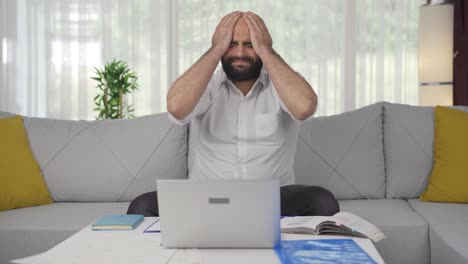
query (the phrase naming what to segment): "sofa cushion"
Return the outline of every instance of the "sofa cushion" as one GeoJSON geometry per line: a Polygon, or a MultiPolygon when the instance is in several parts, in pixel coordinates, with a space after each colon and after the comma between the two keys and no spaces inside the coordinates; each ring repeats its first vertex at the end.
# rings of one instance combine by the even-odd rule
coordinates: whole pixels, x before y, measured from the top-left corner
{"type": "MultiPolygon", "coordinates": [[[[384,104],[383,118],[385,163],[387,180],[386,184],[387,198],[402,198],[409,199],[419,197],[426,187],[433,164],[434,119],[433,107],[426,107],[387,103],[384,104]]],[[[453,108],[467,111],[468,108],[464,107],[453,107],[453,108]]]]}
{"type": "Polygon", "coordinates": [[[386,236],[386,238],[376,243],[375,246],[387,264],[396,263],[430,263],[428,224],[423,217],[414,212],[406,201],[398,199],[372,199],[370,200],[343,200],[339,201],[341,211],[345,211],[354,213],[358,215],[379,227],[386,236]]]}
{"type": "Polygon", "coordinates": [[[433,107],[423,107],[397,104],[385,103],[383,117],[385,162],[386,164],[387,186],[387,198],[414,198],[419,196],[424,189],[427,183],[427,179],[432,167],[433,152],[432,148],[433,140],[433,107]]]}
{"type": "Polygon", "coordinates": [[[382,138],[382,103],[378,103],[352,111],[328,117],[318,117],[302,122],[300,130],[295,159],[294,169],[297,184],[316,185],[327,188],[339,199],[381,198],[385,197],[385,171],[382,138]]]}
{"type": "Polygon", "coordinates": [[[422,201],[468,203],[468,179],[467,175],[468,165],[468,160],[466,153],[468,146],[468,113],[461,111],[439,106],[435,110],[435,132],[434,155],[434,163],[428,185],[425,191],[420,197],[422,201]]]}
{"type": "Polygon", "coordinates": [[[425,202],[417,199],[413,199],[408,201],[412,208],[429,222],[431,257],[432,263],[468,263],[468,251],[465,249],[468,242],[468,204],[447,203],[425,202]]]}
{"type": "Polygon", "coordinates": [[[155,190],[156,186],[155,179],[187,179],[187,127],[174,125],[169,119],[166,113],[162,113],[130,119],[89,121],[75,121],[25,117],[24,121],[33,152],[42,170],[47,185],[54,201],[131,201],[140,194],[155,190]]]}
{"type": "Polygon", "coordinates": [[[9,263],[9,260],[26,257],[46,251],[104,215],[109,214],[124,214],[128,208],[129,202],[118,202],[114,203],[58,203],[37,207],[18,209],[2,212],[0,218],[0,263],[9,263]]]}
{"type": "Polygon", "coordinates": [[[22,117],[18,116],[14,116],[0,119],[0,211],[33,206],[49,204],[53,202],[46,186],[39,166],[32,153],[29,142],[23,123],[22,117]]]}

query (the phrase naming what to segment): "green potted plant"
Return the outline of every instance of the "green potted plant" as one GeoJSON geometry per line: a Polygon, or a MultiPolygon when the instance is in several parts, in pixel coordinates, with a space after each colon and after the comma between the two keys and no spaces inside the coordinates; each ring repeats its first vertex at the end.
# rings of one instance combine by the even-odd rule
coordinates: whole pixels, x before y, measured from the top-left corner
{"type": "Polygon", "coordinates": [[[94,68],[94,72],[98,75],[95,77],[91,77],[99,83],[95,87],[99,89],[99,94],[93,99],[97,107],[93,110],[98,112],[96,119],[111,119],[130,118],[134,117],[133,113],[134,109],[132,105],[126,103],[126,96],[138,89],[137,76],[124,61],[116,61],[115,59],[111,62],[106,64],[103,69],[94,68]]]}

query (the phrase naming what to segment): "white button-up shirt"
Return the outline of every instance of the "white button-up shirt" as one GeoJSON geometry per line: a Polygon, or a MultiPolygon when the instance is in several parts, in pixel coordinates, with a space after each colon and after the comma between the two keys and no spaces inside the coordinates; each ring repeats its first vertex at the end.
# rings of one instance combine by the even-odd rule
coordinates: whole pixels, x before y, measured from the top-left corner
{"type": "Polygon", "coordinates": [[[279,97],[276,90],[264,69],[252,88],[245,97],[227,77],[221,68],[212,77],[205,91],[193,111],[182,120],[178,120],[169,114],[170,119],[177,124],[183,125],[190,122],[190,133],[195,133],[193,145],[194,156],[193,165],[189,173],[189,178],[198,180],[215,179],[257,179],[278,178],[281,185],[294,184],[294,176],[293,165],[300,122],[295,120],[279,97]]]}

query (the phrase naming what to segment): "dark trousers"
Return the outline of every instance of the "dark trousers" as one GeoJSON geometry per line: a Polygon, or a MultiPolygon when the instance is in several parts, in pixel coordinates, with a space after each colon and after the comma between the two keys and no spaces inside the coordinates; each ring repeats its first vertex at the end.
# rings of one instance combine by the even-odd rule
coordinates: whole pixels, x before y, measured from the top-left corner
{"type": "MultiPolygon", "coordinates": [[[[316,215],[329,216],[339,212],[339,204],[331,192],[325,188],[317,186],[295,185],[289,185],[280,187],[281,203],[281,216],[311,216],[316,215]]],[[[127,214],[141,214],[145,216],[159,216],[158,210],[157,195],[156,191],[143,194],[134,199],[129,206],[127,214]]]]}

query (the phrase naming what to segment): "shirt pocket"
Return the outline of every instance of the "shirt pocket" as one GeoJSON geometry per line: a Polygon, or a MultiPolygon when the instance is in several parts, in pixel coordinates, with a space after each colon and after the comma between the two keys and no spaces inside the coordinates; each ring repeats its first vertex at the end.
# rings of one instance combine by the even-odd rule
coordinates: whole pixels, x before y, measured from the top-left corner
{"type": "Polygon", "coordinates": [[[269,114],[255,114],[255,138],[258,143],[281,144],[283,136],[282,135],[282,117],[280,113],[271,113],[273,114],[267,113],[269,114]]]}

